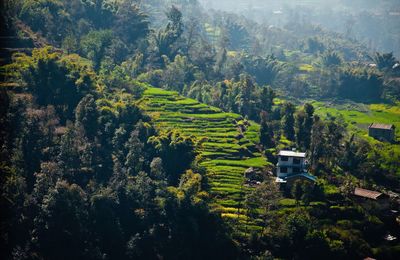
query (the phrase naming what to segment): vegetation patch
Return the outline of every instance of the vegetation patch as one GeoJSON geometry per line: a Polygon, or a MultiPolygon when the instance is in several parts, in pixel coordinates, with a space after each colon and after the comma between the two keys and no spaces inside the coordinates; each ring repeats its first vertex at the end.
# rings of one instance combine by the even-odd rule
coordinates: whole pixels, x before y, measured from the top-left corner
{"type": "Polygon", "coordinates": [[[154,119],[155,123],[161,131],[168,129],[176,129],[182,133],[194,136],[198,141],[205,140],[197,149],[201,159],[199,164],[206,169],[210,188],[210,192],[214,201],[214,208],[225,218],[234,218],[242,220],[247,220],[242,207],[246,191],[244,187],[244,172],[248,167],[263,168],[271,164],[263,157],[262,158],[261,153],[256,153],[257,149],[255,146],[259,139],[258,135],[259,127],[256,123],[252,122],[250,127],[244,132],[243,138],[239,139],[235,138],[239,133],[236,123],[241,119],[240,115],[232,113],[223,113],[220,109],[204,105],[192,99],[185,98],[172,91],[168,91],[156,88],[149,88],[145,90],[142,100],[140,102],[140,107],[145,111],[154,119]],[[199,110],[195,110],[199,107],[203,108],[205,112],[199,110]]]}

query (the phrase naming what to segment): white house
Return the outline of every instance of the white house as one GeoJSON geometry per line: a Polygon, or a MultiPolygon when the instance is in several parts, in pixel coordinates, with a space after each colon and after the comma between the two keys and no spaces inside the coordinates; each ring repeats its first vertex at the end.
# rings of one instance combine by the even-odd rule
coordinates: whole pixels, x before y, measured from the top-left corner
{"type": "Polygon", "coordinates": [[[314,182],[316,181],[316,177],[308,173],[307,170],[306,153],[301,152],[289,151],[281,150],[278,155],[277,171],[277,175],[276,182],[281,183],[286,183],[291,182],[297,179],[305,179],[314,182]]]}

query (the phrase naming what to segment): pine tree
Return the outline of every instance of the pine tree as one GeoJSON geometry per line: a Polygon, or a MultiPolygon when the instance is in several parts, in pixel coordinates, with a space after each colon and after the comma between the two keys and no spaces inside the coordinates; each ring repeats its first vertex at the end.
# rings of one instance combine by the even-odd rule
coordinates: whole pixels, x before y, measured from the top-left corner
{"type": "Polygon", "coordinates": [[[274,135],[272,127],[268,121],[268,116],[267,112],[263,111],[260,114],[261,121],[260,126],[260,143],[266,148],[270,148],[274,147],[274,135]]]}
{"type": "Polygon", "coordinates": [[[282,118],[282,128],[285,135],[287,139],[292,141],[295,139],[294,120],[295,122],[294,118],[293,113],[294,115],[295,108],[293,104],[289,102],[288,102],[284,104],[283,112],[284,114],[282,118]]]}
{"type": "Polygon", "coordinates": [[[94,97],[90,94],[88,94],[80,101],[76,108],[75,117],[76,120],[75,123],[77,127],[78,128],[82,127],[85,132],[85,135],[88,139],[93,140],[94,136],[96,135],[97,127],[97,122],[98,114],[96,105],[94,97]]]}

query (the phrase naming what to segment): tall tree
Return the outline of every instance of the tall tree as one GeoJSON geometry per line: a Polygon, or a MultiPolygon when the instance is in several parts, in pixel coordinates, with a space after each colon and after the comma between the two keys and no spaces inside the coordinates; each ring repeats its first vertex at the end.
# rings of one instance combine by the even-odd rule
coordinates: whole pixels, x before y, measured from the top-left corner
{"type": "Polygon", "coordinates": [[[177,53],[180,47],[177,43],[181,36],[183,32],[183,27],[182,14],[180,10],[176,6],[172,6],[168,11],[166,15],[169,21],[165,28],[160,30],[156,33],[154,38],[156,47],[158,51],[159,56],[166,55],[169,59],[173,59],[177,53]]]}
{"type": "Polygon", "coordinates": [[[293,104],[289,102],[287,102],[284,104],[283,111],[283,115],[281,123],[282,125],[283,132],[288,139],[289,140],[293,141],[295,139],[295,135],[294,124],[295,123],[294,116],[295,108],[293,104]]]}
{"type": "Polygon", "coordinates": [[[116,14],[117,18],[116,18],[114,27],[116,28],[116,31],[119,35],[124,41],[126,43],[131,45],[136,43],[138,39],[146,37],[150,30],[149,27],[148,15],[141,11],[137,4],[133,4],[131,0],[125,0],[118,6],[118,10],[116,14]]]}
{"type": "Polygon", "coordinates": [[[260,143],[266,148],[273,148],[274,146],[274,136],[273,129],[269,121],[268,120],[268,116],[267,112],[263,111],[260,114],[260,120],[261,118],[260,127],[260,143]]]}
{"type": "Polygon", "coordinates": [[[32,235],[32,241],[35,247],[39,249],[44,258],[54,259],[55,258],[61,259],[84,258],[88,252],[86,249],[90,248],[88,238],[88,223],[87,200],[85,192],[76,184],[70,184],[60,180],[49,192],[46,196],[41,207],[39,215],[34,222],[35,228],[32,235]]]}
{"type": "Polygon", "coordinates": [[[87,35],[83,36],[80,43],[82,54],[93,62],[93,66],[96,71],[99,71],[102,62],[106,55],[107,48],[111,45],[113,36],[112,30],[98,30],[100,31],[91,30],[87,35]]]}
{"type": "Polygon", "coordinates": [[[382,53],[376,52],[372,59],[376,64],[379,69],[383,71],[388,71],[392,69],[396,62],[396,60],[393,54],[393,52],[387,53],[382,53]]]}
{"type": "Polygon", "coordinates": [[[317,116],[314,116],[314,120],[312,129],[311,134],[311,141],[310,148],[311,152],[310,156],[311,160],[311,166],[315,169],[318,167],[319,161],[324,155],[325,153],[324,147],[326,142],[324,134],[324,124],[321,119],[317,116]]]}
{"type": "Polygon", "coordinates": [[[89,94],[83,98],[82,99],[76,107],[75,116],[76,121],[75,122],[77,128],[83,127],[82,128],[85,132],[85,136],[91,140],[96,136],[97,126],[98,113],[96,104],[93,95],[89,94]]]}
{"type": "Polygon", "coordinates": [[[260,104],[261,110],[263,110],[267,112],[267,113],[271,113],[272,111],[272,107],[274,104],[274,99],[276,96],[275,91],[274,93],[273,89],[269,86],[262,88],[260,96],[260,104]]]}
{"type": "Polygon", "coordinates": [[[129,139],[127,143],[126,144],[127,150],[128,152],[126,157],[125,166],[127,170],[128,175],[133,176],[137,175],[142,168],[144,161],[143,152],[143,148],[144,146],[139,139],[139,132],[135,129],[131,134],[129,139]]]}
{"type": "Polygon", "coordinates": [[[310,147],[312,127],[313,125],[314,108],[311,104],[307,103],[304,106],[305,115],[306,115],[303,127],[304,133],[304,145],[306,149],[309,149],[310,147]]]}

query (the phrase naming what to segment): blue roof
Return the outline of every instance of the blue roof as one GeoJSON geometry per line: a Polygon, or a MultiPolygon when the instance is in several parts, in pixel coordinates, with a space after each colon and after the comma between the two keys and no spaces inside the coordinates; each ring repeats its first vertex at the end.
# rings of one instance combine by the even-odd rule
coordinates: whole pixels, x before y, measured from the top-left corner
{"type": "Polygon", "coordinates": [[[303,177],[311,181],[315,182],[317,179],[318,178],[308,173],[299,173],[301,174],[290,175],[282,178],[278,177],[276,178],[276,182],[285,183],[286,183],[288,179],[296,178],[301,177],[303,177]]]}

